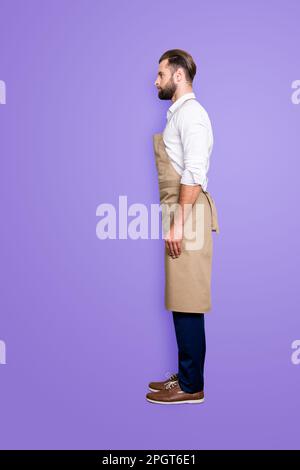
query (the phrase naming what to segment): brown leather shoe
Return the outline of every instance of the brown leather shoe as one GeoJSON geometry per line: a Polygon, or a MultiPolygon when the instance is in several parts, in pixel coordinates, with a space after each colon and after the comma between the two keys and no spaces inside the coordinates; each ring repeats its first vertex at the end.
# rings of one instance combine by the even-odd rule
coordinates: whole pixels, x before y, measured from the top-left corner
{"type": "Polygon", "coordinates": [[[204,400],[204,392],[200,391],[195,393],[188,393],[182,390],[178,382],[171,382],[166,385],[165,389],[155,392],[151,392],[147,393],[146,398],[149,402],[153,403],[164,404],[170,404],[193,403],[202,403],[204,400]]]}
{"type": "Polygon", "coordinates": [[[169,378],[164,381],[156,382],[150,382],[148,386],[148,387],[151,391],[156,392],[162,390],[164,390],[167,384],[171,382],[174,382],[178,380],[178,375],[177,373],[172,375],[169,378]]]}

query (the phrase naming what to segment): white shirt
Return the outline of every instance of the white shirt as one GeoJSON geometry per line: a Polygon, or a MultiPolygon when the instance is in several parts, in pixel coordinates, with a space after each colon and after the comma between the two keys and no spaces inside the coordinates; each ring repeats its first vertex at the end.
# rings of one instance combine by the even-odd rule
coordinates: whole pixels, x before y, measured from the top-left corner
{"type": "Polygon", "coordinates": [[[195,99],[188,98],[196,98],[195,93],[191,92],[183,95],[172,104],[167,111],[167,123],[163,133],[163,140],[165,144],[167,153],[175,170],[181,175],[181,184],[192,185],[201,185],[204,191],[207,189],[208,179],[207,174],[209,167],[209,162],[213,144],[213,134],[210,120],[206,111],[200,103],[195,99]],[[190,100],[181,107],[181,105],[188,99],[190,100]]]}

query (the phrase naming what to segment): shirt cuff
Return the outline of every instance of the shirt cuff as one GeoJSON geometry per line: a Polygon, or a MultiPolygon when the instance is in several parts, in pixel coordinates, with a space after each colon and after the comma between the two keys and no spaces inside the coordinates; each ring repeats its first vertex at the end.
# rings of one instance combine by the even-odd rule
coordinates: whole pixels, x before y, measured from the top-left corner
{"type": "Polygon", "coordinates": [[[205,183],[206,179],[205,175],[202,175],[202,176],[195,173],[194,173],[188,169],[185,169],[183,172],[180,183],[182,184],[189,185],[202,185],[202,187],[205,183]]]}

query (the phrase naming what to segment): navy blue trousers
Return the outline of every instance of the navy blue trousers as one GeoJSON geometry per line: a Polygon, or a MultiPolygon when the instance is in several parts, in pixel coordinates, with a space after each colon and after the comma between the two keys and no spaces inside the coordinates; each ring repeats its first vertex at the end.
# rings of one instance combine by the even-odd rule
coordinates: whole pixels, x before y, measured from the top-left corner
{"type": "Polygon", "coordinates": [[[206,349],[206,345],[204,321],[204,313],[192,313],[178,312],[172,311],[178,350],[178,381],[180,386],[185,392],[193,393],[204,390],[204,365],[206,349]]]}

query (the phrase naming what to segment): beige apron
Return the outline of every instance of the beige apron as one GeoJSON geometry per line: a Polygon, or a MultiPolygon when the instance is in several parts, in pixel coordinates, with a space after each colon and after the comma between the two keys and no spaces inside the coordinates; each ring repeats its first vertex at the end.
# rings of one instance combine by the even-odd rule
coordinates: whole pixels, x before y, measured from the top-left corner
{"type": "MultiPolygon", "coordinates": [[[[185,223],[190,222],[192,231],[198,229],[201,236],[201,245],[193,245],[184,232],[182,243],[182,251],[178,258],[172,258],[169,254],[165,245],[165,306],[166,310],[190,313],[204,313],[211,310],[211,275],[213,246],[212,231],[219,233],[219,227],[216,206],[208,191],[201,191],[185,223]]],[[[163,133],[153,135],[154,150],[158,175],[160,198],[160,203],[170,208],[173,203],[178,203],[181,175],[175,170],[167,153],[163,139],[163,133]]],[[[163,227],[167,220],[167,214],[162,211],[162,221],[163,227]]]]}

